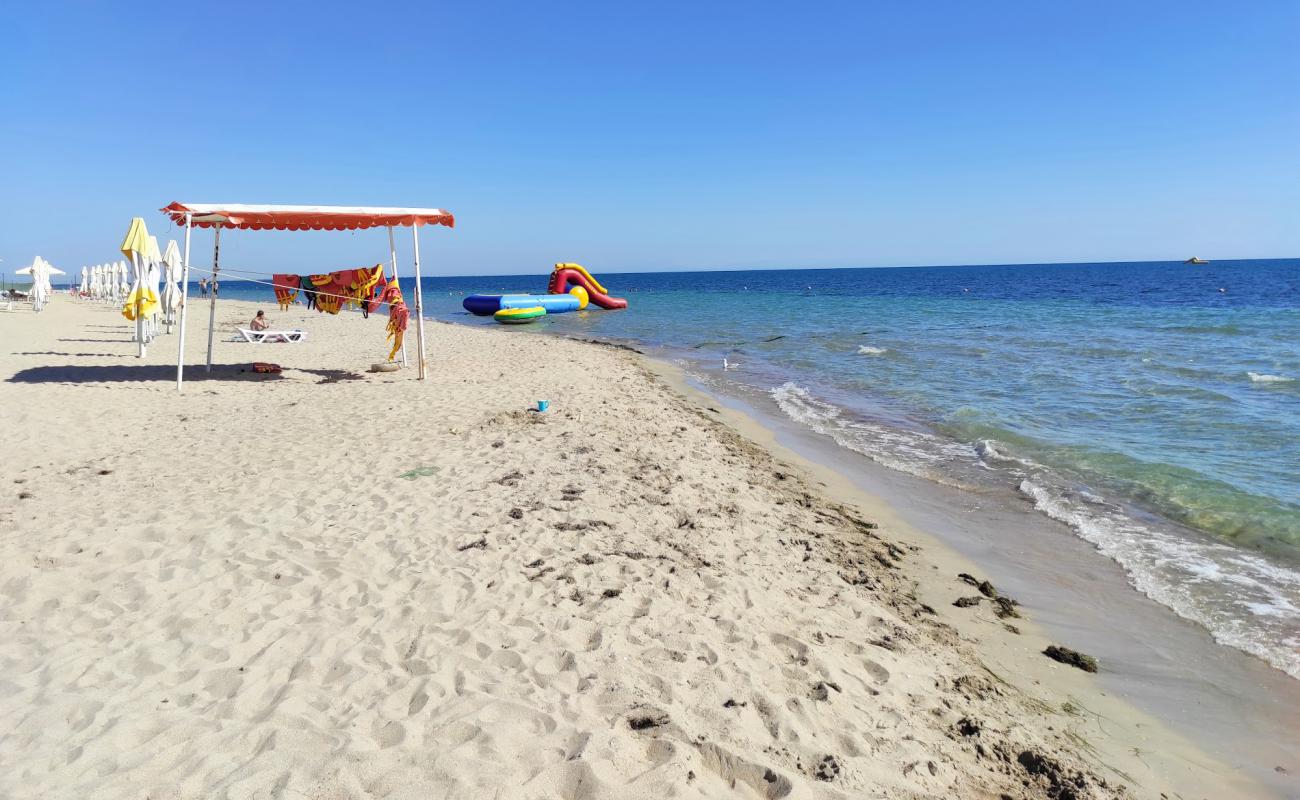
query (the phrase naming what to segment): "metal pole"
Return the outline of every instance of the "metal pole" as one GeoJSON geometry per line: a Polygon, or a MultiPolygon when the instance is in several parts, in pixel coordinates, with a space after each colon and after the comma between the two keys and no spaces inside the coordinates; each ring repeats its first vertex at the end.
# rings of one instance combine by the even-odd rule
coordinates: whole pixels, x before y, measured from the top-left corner
{"type": "Polygon", "coordinates": [[[145,327],[141,312],[141,302],[144,285],[142,265],[142,260],[139,253],[132,251],[132,266],[135,271],[136,279],[135,319],[136,325],[136,336],[138,343],[138,357],[144,358],[146,354],[145,337],[145,327]]]}
{"type": "MultiPolygon", "coordinates": [[[[400,290],[400,283],[397,278],[397,258],[394,239],[394,233],[392,225],[387,227],[390,248],[390,252],[392,272],[394,282],[397,282],[400,290]]],[[[403,337],[401,349],[403,367],[408,365],[406,349],[405,338],[403,337]]]]}
{"type": "Polygon", "coordinates": [[[179,317],[179,335],[177,363],[177,391],[180,392],[182,387],[184,356],[185,330],[189,277],[189,263],[192,222],[192,214],[187,212],[186,220],[183,261],[182,302],[179,317]]]}
{"type": "Polygon", "coordinates": [[[219,268],[219,253],[221,224],[217,223],[214,241],[213,269],[209,285],[210,309],[205,372],[210,372],[212,363],[215,319],[216,285],[219,268]]]}
{"type": "Polygon", "coordinates": [[[426,380],[426,355],[424,329],[424,322],[422,310],[422,296],[419,245],[418,234],[418,225],[413,225],[415,292],[415,309],[417,325],[418,371],[418,380],[426,380]]]}

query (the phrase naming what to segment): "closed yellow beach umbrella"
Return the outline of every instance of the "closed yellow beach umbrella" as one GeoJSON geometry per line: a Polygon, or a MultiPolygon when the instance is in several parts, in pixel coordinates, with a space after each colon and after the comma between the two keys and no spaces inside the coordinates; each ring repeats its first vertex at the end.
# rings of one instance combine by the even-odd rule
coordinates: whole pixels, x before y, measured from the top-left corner
{"type": "Polygon", "coordinates": [[[149,245],[148,240],[149,235],[143,218],[135,217],[131,222],[128,231],[120,249],[123,255],[130,259],[136,254],[143,255],[147,253],[149,245]]]}
{"type": "MultiPolygon", "coordinates": [[[[131,260],[134,276],[132,287],[126,299],[122,312],[127,319],[135,321],[139,358],[146,355],[145,342],[144,318],[158,312],[159,302],[157,293],[146,281],[147,261],[151,250],[150,237],[143,219],[135,216],[132,220],[126,236],[120,248],[121,252],[131,260]]],[[[157,251],[156,240],[151,249],[157,251]]]]}

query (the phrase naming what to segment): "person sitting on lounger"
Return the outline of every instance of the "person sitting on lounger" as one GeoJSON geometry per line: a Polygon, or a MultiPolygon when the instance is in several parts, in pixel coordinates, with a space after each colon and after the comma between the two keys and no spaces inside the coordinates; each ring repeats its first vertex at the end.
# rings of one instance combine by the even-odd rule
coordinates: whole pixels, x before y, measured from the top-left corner
{"type": "Polygon", "coordinates": [[[270,324],[264,314],[264,310],[258,310],[250,325],[251,330],[258,331],[262,331],[269,328],[270,324]]]}

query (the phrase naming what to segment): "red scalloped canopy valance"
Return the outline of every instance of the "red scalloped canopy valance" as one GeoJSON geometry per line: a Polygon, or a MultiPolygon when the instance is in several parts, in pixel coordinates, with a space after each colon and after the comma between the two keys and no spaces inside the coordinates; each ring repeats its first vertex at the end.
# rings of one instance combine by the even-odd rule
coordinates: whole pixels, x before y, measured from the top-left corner
{"type": "Polygon", "coordinates": [[[381,227],[411,227],[425,225],[455,226],[454,214],[441,209],[361,207],[218,204],[185,204],[174,202],[160,210],[182,227],[190,213],[192,226],[207,228],[215,227],[260,230],[354,230],[381,227]]]}

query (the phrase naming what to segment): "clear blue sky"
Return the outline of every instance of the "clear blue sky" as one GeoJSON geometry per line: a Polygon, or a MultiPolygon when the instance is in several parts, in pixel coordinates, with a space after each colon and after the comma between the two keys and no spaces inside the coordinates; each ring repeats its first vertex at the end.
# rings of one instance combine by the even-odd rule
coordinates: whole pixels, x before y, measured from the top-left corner
{"type": "MultiPolygon", "coordinates": [[[[598,272],[691,268],[804,267],[1300,256],[1300,1],[1277,2],[769,3],[10,3],[0,37],[0,265],[9,272],[40,254],[66,269],[112,259],[132,215],[143,215],[155,233],[175,235],[156,210],[170,201],[439,206],[456,212],[459,227],[422,236],[427,273],[544,273],[554,261],[578,261],[598,272]]],[[[237,232],[223,238],[223,262],[270,272],[339,268],[379,260],[386,252],[384,233],[296,234],[237,232]]],[[[211,233],[197,234],[195,264],[210,258],[211,233]]]]}

